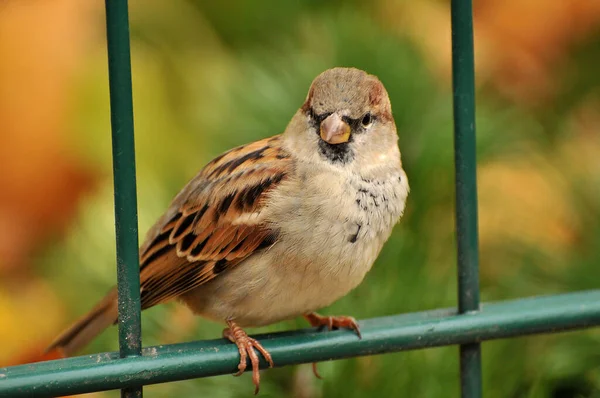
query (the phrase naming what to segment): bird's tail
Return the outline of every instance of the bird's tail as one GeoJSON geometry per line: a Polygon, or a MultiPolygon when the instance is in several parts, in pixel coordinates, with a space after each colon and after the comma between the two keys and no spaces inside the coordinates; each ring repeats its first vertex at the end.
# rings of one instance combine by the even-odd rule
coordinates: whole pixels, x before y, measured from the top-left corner
{"type": "Polygon", "coordinates": [[[109,292],[105,298],[101,301],[90,311],[85,315],[79,319],[57,337],[45,351],[49,352],[57,350],[65,356],[71,356],[88,344],[93,339],[105,329],[117,321],[118,313],[117,291],[114,289],[109,292]]]}

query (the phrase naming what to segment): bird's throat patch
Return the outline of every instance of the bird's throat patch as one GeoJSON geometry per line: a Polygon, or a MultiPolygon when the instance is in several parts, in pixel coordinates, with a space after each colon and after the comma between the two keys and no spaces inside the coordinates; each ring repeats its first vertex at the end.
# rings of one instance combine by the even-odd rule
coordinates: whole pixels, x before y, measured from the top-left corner
{"type": "Polygon", "coordinates": [[[351,148],[349,143],[334,144],[330,144],[322,140],[319,140],[319,150],[321,155],[330,162],[335,163],[346,164],[354,159],[354,154],[351,148]]]}

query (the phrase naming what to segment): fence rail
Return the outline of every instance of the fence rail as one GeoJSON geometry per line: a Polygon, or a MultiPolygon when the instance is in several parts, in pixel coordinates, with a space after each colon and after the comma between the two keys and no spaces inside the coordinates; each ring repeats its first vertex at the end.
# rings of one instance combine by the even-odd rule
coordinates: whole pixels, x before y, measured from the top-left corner
{"type": "MultiPolygon", "coordinates": [[[[112,138],[116,241],[117,265],[119,347],[121,358],[141,355],[141,322],[137,203],[132,87],[128,11],[128,0],[106,0],[106,16],[112,138]]],[[[142,397],[142,386],[132,386],[122,391],[122,398],[142,397]]]]}
{"type": "MultiPolygon", "coordinates": [[[[287,365],[440,346],[478,343],[482,341],[524,335],[572,330],[600,325],[600,289],[599,290],[530,298],[483,305],[480,312],[465,315],[457,313],[456,309],[435,310],[359,321],[363,337],[360,341],[354,333],[344,330],[323,333],[312,329],[270,334],[258,336],[264,346],[272,355],[276,366],[287,365]]],[[[43,397],[83,393],[195,378],[234,373],[239,362],[239,354],[236,346],[222,339],[145,348],[142,355],[120,358],[118,353],[104,353],[0,369],[0,397],[43,397]]],[[[267,367],[262,360],[261,367],[267,367]]]]}
{"type": "MultiPolygon", "coordinates": [[[[475,84],[474,77],[474,54],[472,8],[471,0],[451,0],[453,97],[454,139],[455,168],[457,256],[458,286],[458,312],[464,314],[479,311],[480,302],[479,279],[478,212],[476,169],[475,84]]],[[[473,398],[482,396],[481,355],[480,343],[471,342],[461,345],[459,350],[460,362],[461,393],[464,398],[473,398]]]]}

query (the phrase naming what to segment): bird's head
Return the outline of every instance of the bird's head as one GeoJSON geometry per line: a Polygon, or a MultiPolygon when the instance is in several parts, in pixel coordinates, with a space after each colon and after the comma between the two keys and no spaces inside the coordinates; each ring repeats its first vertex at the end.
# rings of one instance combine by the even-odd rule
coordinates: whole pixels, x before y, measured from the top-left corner
{"type": "Polygon", "coordinates": [[[294,147],[305,152],[302,156],[309,156],[315,160],[317,158],[335,165],[361,167],[368,163],[375,164],[388,161],[399,162],[396,127],[393,120],[390,101],[386,90],[378,78],[363,71],[353,68],[332,68],[318,75],[311,84],[306,100],[286,130],[285,135],[290,137],[294,142],[294,147]]]}

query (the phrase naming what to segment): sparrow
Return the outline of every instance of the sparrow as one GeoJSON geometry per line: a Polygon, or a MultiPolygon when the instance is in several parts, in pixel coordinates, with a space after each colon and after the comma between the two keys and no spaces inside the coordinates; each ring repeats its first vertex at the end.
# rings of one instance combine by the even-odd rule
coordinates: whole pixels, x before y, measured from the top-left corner
{"type": "MultiPolygon", "coordinates": [[[[227,324],[222,336],[238,346],[240,357],[237,376],[244,372],[250,357],[256,394],[260,383],[258,351],[273,368],[272,357],[257,340],[248,336],[242,328],[262,326],[304,315],[312,326],[352,329],[361,337],[357,322],[350,316],[321,316],[315,312],[345,295],[362,282],[403,213],[409,190],[408,180],[402,165],[397,132],[387,91],[377,77],[355,68],[332,68],[318,75],[312,83],[305,101],[281,134],[232,149],[211,160],[176,196],[166,211],[148,232],[140,251],[141,308],[145,309],[175,299],[185,303],[195,314],[227,324]]],[[[117,322],[117,293],[115,288],[94,308],[56,338],[47,350],[59,349],[65,356],[77,352],[103,330],[117,322]]]]}

